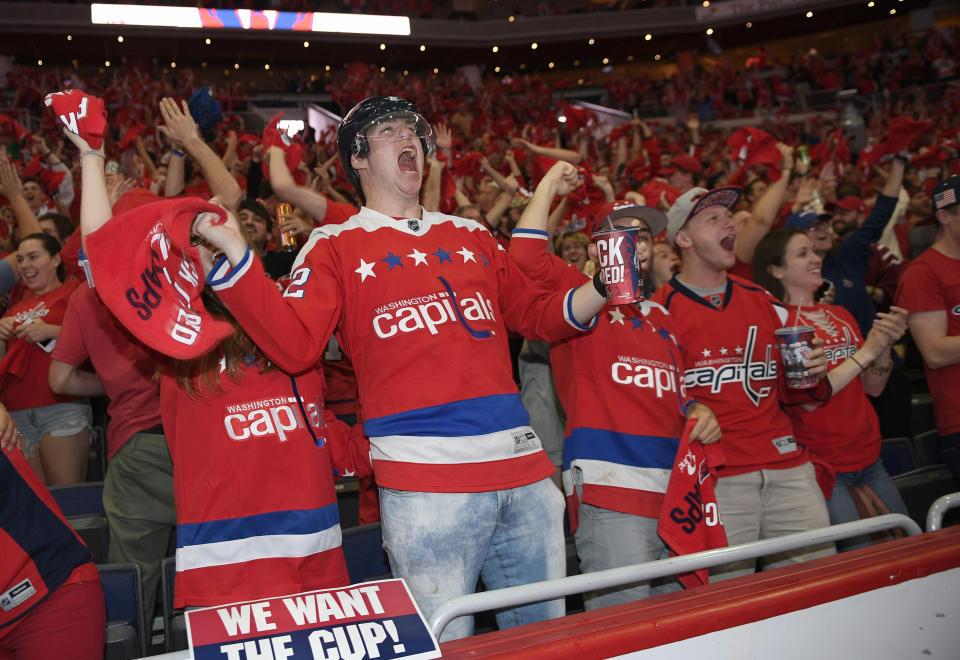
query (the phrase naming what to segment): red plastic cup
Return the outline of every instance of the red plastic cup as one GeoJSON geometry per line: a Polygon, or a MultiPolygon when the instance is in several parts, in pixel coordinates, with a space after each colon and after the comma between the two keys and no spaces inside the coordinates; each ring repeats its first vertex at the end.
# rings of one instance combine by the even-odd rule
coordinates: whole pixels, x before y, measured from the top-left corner
{"type": "Polygon", "coordinates": [[[601,276],[606,289],[608,303],[612,305],[622,305],[631,304],[645,299],[643,291],[643,279],[640,260],[637,248],[639,237],[639,230],[635,227],[619,228],[595,232],[592,237],[597,246],[601,276]]]}
{"type": "Polygon", "coordinates": [[[816,376],[810,373],[803,365],[812,349],[812,340],[816,337],[815,329],[811,326],[791,326],[778,329],[775,332],[776,340],[784,370],[787,386],[793,389],[806,389],[814,387],[822,381],[822,376],[816,376]]]}

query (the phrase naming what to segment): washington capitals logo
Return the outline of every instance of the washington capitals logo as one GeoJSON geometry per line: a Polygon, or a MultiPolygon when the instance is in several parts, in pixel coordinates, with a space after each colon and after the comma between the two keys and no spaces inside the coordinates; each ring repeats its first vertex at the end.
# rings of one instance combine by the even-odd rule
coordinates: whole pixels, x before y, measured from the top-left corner
{"type": "MultiPolygon", "coordinates": [[[[739,346],[735,354],[743,356],[739,362],[733,362],[723,358],[711,360],[712,364],[687,370],[685,374],[686,387],[709,387],[711,393],[718,393],[725,383],[740,383],[746,395],[755,406],[759,406],[761,400],[770,394],[772,386],[754,388],[753,381],[775,381],[777,376],[777,363],[772,358],[772,343],[767,345],[763,361],[750,361],[757,341],[757,326],[750,325],[746,342],[741,351],[739,346]]],[[[702,355],[707,358],[712,352],[705,348],[702,355]]],[[[726,349],[721,348],[720,355],[726,355],[726,349]]]]}

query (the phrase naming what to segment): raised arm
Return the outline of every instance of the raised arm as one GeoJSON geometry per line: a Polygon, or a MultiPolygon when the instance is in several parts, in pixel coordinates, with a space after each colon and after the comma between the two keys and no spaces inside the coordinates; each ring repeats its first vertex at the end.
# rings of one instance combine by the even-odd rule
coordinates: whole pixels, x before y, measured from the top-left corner
{"type": "Polygon", "coordinates": [[[211,191],[226,207],[235,211],[242,200],[243,193],[240,187],[220,158],[201,138],[198,127],[190,114],[186,101],[182,101],[179,107],[174,99],[166,97],[160,100],[159,108],[169,135],[175,141],[181,143],[198,165],[211,191]]]}
{"type": "Polygon", "coordinates": [[[746,224],[742,227],[737,237],[736,248],[736,255],[739,260],[745,263],[752,263],[756,248],[760,241],[770,230],[783,203],[792,170],[794,166],[793,148],[778,142],[777,147],[781,154],[781,175],[779,179],[769,185],[764,193],[755,203],[746,224]]]}
{"type": "Polygon", "coordinates": [[[275,194],[282,200],[300,208],[310,214],[317,223],[323,223],[327,213],[327,198],[319,192],[297,184],[287,166],[283,150],[277,146],[271,146],[264,155],[269,169],[271,186],[275,194]]]}
{"type": "Polygon", "coordinates": [[[547,157],[568,162],[578,166],[582,160],[582,155],[577,151],[556,147],[549,147],[538,145],[522,139],[515,138],[511,140],[511,145],[522,147],[534,155],[547,157]]]}
{"type": "Polygon", "coordinates": [[[15,236],[19,239],[30,234],[42,232],[39,223],[24,196],[22,183],[15,167],[6,157],[0,157],[0,193],[8,199],[14,212],[17,221],[16,232],[15,236]]]}

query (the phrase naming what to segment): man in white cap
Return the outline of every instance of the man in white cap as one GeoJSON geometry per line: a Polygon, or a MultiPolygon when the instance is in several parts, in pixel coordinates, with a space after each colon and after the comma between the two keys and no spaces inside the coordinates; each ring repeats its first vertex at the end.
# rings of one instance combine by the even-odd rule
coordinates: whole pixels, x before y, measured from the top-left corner
{"type": "MultiPolygon", "coordinates": [[[[795,442],[790,420],[780,408],[781,397],[814,403],[831,395],[826,379],[815,389],[788,392],[778,379],[779,369],[774,330],[787,324],[788,309],[759,286],[726,272],[735,262],[737,234],[732,212],[742,192],[738,187],[712,189],[694,188],[682,195],[668,211],[667,239],[682,252],[682,270],[655,293],[653,300],[667,308],[675,321],[684,364],[686,385],[690,398],[706,403],[714,412],[723,431],[719,444],[727,463],[714,471],[719,475],[715,492],[729,545],[829,526],[829,516],[805,448],[795,442]]],[[[781,554],[763,566],[768,569],[834,553],[833,543],[781,554]]],[[[721,567],[713,573],[720,579],[752,573],[755,562],[751,560],[721,567]]],[[[807,367],[813,374],[825,374],[827,363],[823,351],[819,347],[808,356],[807,367]]]]}

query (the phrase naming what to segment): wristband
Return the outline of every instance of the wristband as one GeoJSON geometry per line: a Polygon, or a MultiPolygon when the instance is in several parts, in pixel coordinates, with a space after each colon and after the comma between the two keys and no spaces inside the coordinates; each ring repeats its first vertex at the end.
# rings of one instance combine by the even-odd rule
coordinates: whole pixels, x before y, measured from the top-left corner
{"type": "Polygon", "coordinates": [[[907,157],[900,154],[897,154],[893,156],[894,160],[896,160],[900,161],[905,164],[905,165],[909,163],[909,159],[907,157]]]}
{"type": "Polygon", "coordinates": [[[602,280],[601,275],[602,271],[598,270],[595,274],[592,279],[594,287],[598,294],[605,298],[607,297],[607,291],[605,286],[602,280]]]}
{"type": "Polygon", "coordinates": [[[882,375],[887,373],[891,371],[893,367],[893,361],[891,360],[887,365],[883,366],[878,366],[875,362],[870,365],[869,370],[873,373],[877,375],[882,375]]]}
{"type": "Polygon", "coordinates": [[[81,152],[81,157],[83,156],[92,155],[96,155],[100,157],[105,159],[105,154],[102,152],[94,150],[89,150],[81,152]]]}
{"type": "Polygon", "coordinates": [[[185,153],[176,149],[172,149],[172,154],[180,158],[184,158],[185,157],[185,153]]]}
{"type": "Polygon", "coordinates": [[[865,366],[856,359],[855,355],[850,355],[850,359],[854,361],[859,367],[861,371],[865,370],[865,366]]]}

